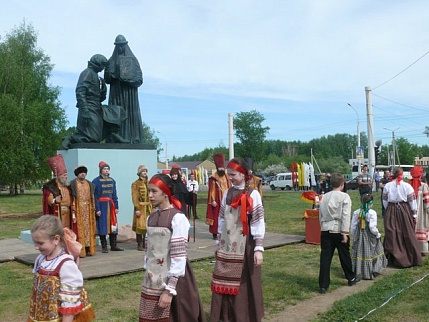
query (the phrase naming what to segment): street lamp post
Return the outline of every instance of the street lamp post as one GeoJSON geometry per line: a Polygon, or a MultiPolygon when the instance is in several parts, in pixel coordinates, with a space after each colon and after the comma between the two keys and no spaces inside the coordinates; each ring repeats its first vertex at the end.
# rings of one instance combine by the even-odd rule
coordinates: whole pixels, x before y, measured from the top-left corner
{"type": "Polygon", "coordinates": [[[394,168],[396,165],[396,144],[395,135],[395,131],[399,129],[400,128],[397,128],[393,130],[389,129],[385,127],[384,128],[384,129],[392,132],[392,144],[393,162],[392,167],[394,168]]]}
{"type": "MultiPolygon", "coordinates": [[[[351,107],[355,112],[357,117],[357,137],[358,143],[357,141],[357,145],[359,148],[361,143],[360,140],[360,125],[359,116],[357,111],[350,103],[346,104],[351,107]]],[[[356,152],[356,156],[358,161],[358,172],[360,175],[361,171],[361,161],[356,152]]]]}
{"type": "Polygon", "coordinates": [[[165,157],[166,159],[165,164],[165,168],[167,169],[169,168],[168,157],[168,144],[167,137],[159,131],[156,132],[161,135],[165,138],[165,157]]]}

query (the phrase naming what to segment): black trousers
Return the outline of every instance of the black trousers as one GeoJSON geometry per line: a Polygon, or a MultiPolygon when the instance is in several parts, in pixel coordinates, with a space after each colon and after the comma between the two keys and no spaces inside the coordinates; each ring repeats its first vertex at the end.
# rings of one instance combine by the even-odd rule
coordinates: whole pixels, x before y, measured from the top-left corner
{"type": "Polygon", "coordinates": [[[327,231],[321,231],[321,250],[320,259],[319,282],[319,287],[327,289],[330,284],[330,271],[333,255],[336,248],[339,255],[341,266],[345,274],[345,278],[349,281],[353,280],[355,278],[355,274],[352,268],[352,263],[350,253],[350,241],[349,237],[347,243],[342,243],[342,233],[331,233],[327,231]]]}

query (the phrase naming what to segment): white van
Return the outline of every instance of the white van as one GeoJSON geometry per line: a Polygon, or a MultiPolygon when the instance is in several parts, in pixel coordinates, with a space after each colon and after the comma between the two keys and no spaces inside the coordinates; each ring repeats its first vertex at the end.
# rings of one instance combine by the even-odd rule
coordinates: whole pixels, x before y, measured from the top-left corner
{"type": "Polygon", "coordinates": [[[280,173],[276,175],[275,180],[270,181],[270,188],[273,190],[279,188],[282,190],[286,189],[287,190],[291,190],[293,187],[292,175],[291,171],[286,173],[280,173]]]}

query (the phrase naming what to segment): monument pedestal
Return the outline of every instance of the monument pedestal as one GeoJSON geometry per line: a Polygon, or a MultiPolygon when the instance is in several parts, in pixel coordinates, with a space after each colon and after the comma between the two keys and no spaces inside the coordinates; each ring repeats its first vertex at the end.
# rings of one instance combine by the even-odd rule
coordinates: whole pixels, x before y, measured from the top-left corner
{"type": "Polygon", "coordinates": [[[157,152],[155,148],[141,144],[96,144],[80,143],[81,148],[73,148],[78,144],[73,144],[71,149],[58,151],[58,154],[62,154],[67,168],[69,181],[75,178],[74,169],[79,165],[85,165],[88,169],[87,179],[91,181],[99,175],[99,170],[98,165],[100,161],[106,162],[110,167],[110,175],[116,182],[118,201],[119,206],[118,221],[119,225],[132,225],[134,208],[132,202],[131,189],[131,185],[137,178],[137,167],[142,164],[147,165],[149,178],[157,173],[157,152]]]}

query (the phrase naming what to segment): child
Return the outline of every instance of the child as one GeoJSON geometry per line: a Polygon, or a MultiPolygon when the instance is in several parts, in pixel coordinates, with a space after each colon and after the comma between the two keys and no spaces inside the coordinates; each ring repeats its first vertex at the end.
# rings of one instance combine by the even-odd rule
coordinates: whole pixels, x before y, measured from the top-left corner
{"type": "Polygon", "coordinates": [[[264,210],[259,192],[249,187],[248,165],[240,158],[234,158],[228,164],[228,176],[233,186],[226,191],[223,197],[220,209],[218,231],[218,249],[215,254],[216,260],[212,281],[211,321],[243,321],[254,322],[261,321],[264,315],[263,301],[262,296],[261,267],[263,260],[263,240],[265,232],[264,210]]]}
{"type": "Polygon", "coordinates": [[[344,184],[344,177],[338,173],[333,173],[330,179],[330,183],[332,190],[324,195],[320,204],[320,214],[319,218],[321,229],[321,250],[320,259],[319,282],[319,291],[322,295],[326,293],[330,284],[330,267],[335,249],[337,249],[343,271],[349,286],[355,285],[358,281],[354,272],[353,272],[350,254],[350,247],[349,236],[351,208],[351,200],[348,194],[343,192],[344,184]]]}
{"type": "Polygon", "coordinates": [[[384,250],[381,239],[381,235],[377,228],[377,213],[372,209],[373,205],[373,196],[370,194],[366,194],[362,196],[362,202],[360,208],[354,212],[352,220],[351,231],[353,235],[352,256],[352,260],[353,270],[359,278],[366,279],[372,279],[381,273],[383,269],[387,266],[387,259],[384,254],[384,250]]]}
{"type": "Polygon", "coordinates": [[[181,203],[173,195],[173,183],[171,178],[164,174],[156,174],[149,180],[149,200],[155,209],[147,219],[146,246],[146,251],[144,263],[145,273],[142,284],[139,314],[139,321],[206,321],[193,272],[187,259],[187,249],[188,233],[190,226],[188,219],[181,211],[181,203]]]}
{"type": "Polygon", "coordinates": [[[61,221],[58,217],[50,215],[43,215],[36,221],[31,230],[32,238],[36,248],[41,254],[36,258],[33,271],[34,275],[33,289],[30,306],[30,310],[28,321],[61,321],[65,322],[74,321],[90,321],[96,318],[92,307],[88,300],[87,294],[83,286],[83,276],[74,260],[73,256],[69,254],[65,244],[64,235],[64,231],[61,221]]]}

